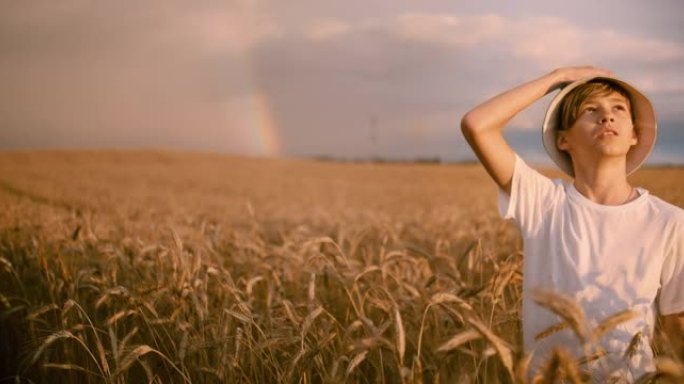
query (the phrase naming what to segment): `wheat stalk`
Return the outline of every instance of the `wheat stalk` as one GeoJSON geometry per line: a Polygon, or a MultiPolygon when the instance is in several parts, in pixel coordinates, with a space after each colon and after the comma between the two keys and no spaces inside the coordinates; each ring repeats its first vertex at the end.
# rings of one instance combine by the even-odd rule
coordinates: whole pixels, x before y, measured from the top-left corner
{"type": "Polygon", "coordinates": [[[446,342],[437,348],[437,352],[448,352],[459,347],[464,344],[478,339],[482,338],[481,333],[475,330],[471,329],[470,330],[466,330],[457,334],[452,337],[446,342]]]}
{"type": "Polygon", "coordinates": [[[570,327],[581,342],[586,343],[590,336],[586,328],[584,313],[581,307],[571,298],[562,294],[546,290],[537,289],[532,294],[533,300],[539,305],[548,309],[563,319],[570,327]]]}
{"type": "Polygon", "coordinates": [[[602,321],[593,329],[592,334],[592,339],[597,340],[607,332],[613,329],[623,323],[627,322],[636,318],[639,316],[638,312],[631,310],[626,310],[614,314],[608,317],[602,321]]]}

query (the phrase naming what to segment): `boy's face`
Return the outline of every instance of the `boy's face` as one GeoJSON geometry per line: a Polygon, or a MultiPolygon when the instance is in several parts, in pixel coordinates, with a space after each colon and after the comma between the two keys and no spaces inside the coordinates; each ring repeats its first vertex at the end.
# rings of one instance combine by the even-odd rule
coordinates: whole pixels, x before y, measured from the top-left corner
{"type": "Polygon", "coordinates": [[[581,105],[575,123],[568,129],[559,131],[557,139],[557,148],[568,152],[575,163],[578,156],[587,157],[602,157],[625,156],[632,146],[637,143],[637,136],[633,126],[629,100],[619,93],[615,92],[604,94],[599,94],[588,97],[581,105]]]}

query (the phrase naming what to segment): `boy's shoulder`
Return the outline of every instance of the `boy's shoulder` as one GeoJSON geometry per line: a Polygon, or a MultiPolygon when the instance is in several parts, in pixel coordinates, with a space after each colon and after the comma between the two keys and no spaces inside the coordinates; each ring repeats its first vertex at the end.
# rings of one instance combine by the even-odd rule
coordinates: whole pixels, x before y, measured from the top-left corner
{"type": "Polygon", "coordinates": [[[649,193],[648,198],[651,207],[656,210],[659,215],[662,215],[663,219],[674,222],[680,225],[684,228],[684,210],[683,208],[666,201],[659,197],[649,193]]]}

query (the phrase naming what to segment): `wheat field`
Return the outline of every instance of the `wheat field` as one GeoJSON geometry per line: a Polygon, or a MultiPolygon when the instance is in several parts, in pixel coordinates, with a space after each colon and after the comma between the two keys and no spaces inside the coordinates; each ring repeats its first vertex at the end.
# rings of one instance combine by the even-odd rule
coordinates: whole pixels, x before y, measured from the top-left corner
{"type": "MultiPolygon", "coordinates": [[[[479,165],[338,163],[291,159],[266,159],[152,150],[148,151],[54,151],[0,153],[0,382],[165,383],[350,383],[494,383],[525,382],[536,373],[527,371],[521,348],[520,320],[522,244],[514,225],[499,218],[496,212],[496,189],[479,165]]],[[[661,168],[640,170],[631,180],[672,203],[684,208],[684,168],[661,168]]],[[[581,365],[559,350],[552,355],[537,380],[582,382],[581,365]]],[[[658,363],[660,379],[684,380],[684,365],[664,356],[658,363]]],[[[629,316],[618,314],[605,329],[629,316]]],[[[539,299],[552,303],[563,298],[550,296],[539,299]]]]}

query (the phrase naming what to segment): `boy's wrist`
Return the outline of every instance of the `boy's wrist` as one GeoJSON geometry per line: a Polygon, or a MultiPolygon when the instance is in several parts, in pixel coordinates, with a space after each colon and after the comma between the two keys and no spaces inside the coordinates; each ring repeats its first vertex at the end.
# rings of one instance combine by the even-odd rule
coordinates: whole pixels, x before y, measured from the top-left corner
{"type": "Polygon", "coordinates": [[[557,68],[548,73],[544,76],[547,80],[549,85],[547,89],[547,93],[551,92],[560,88],[565,84],[570,82],[567,75],[563,70],[563,68],[557,68]]]}

